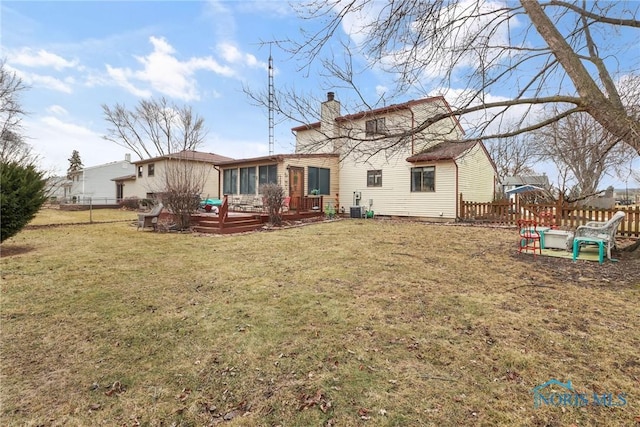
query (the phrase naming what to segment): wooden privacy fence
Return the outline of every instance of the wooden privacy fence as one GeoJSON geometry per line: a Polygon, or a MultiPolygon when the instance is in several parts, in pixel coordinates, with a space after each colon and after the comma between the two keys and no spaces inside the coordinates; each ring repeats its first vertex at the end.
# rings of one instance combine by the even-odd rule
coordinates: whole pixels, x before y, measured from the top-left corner
{"type": "Polygon", "coordinates": [[[562,229],[571,230],[590,221],[607,221],[618,211],[623,211],[626,215],[618,229],[617,236],[640,237],[640,206],[630,207],[621,207],[610,209],[602,209],[577,206],[566,202],[559,201],[553,204],[532,204],[520,203],[518,197],[514,200],[503,200],[483,203],[464,201],[461,193],[459,203],[459,213],[458,217],[460,221],[490,223],[515,226],[518,219],[530,219],[538,221],[541,225],[552,226],[562,229]]]}

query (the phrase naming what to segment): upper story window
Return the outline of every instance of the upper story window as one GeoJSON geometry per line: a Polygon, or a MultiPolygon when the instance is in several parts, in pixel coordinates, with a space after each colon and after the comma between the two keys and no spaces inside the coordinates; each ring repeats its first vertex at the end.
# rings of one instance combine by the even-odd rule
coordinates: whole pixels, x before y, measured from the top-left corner
{"type": "Polygon", "coordinates": [[[141,165],[139,166],[138,167],[137,176],[139,177],[143,177],[143,166],[141,165]]]}
{"type": "Polygon", "coordinates": [[[383,135],[387,133],[385,118],[384,117],[365,121],[365,131],[367,137],[371,137],[377,135],[383,135]]]}
{"type": "Polygon", "coordinates": [[[371,170],[367,171],[367,187],[381,187],[382,185],[382,170],[371,170]]]}
{"type": "Polygon", "coordinates": [[[150,177],[154,176],[155,170],[155,164],[152,163],[148,165],[148,176],[150,177]]]}

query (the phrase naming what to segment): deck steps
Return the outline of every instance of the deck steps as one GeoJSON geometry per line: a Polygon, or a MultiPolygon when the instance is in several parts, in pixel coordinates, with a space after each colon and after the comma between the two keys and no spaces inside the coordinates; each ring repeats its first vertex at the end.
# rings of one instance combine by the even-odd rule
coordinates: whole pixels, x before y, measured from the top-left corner
{"type": "MultiPolygon", "coordinates": [[[[268,216],[263,214],[253,214],[248,213],[243,215],[229,215],[221,227],[217,216],[205,215],[193,215],[191,218],[192,229],[196,232],[214,234],[230,234],[260,230],[268,220],[268,216]]],[[[321,216],[322,212],[303,212],[299,213],[287,213],[283,216],[283,220],[296,220],[306,218],[321,216]]]]}

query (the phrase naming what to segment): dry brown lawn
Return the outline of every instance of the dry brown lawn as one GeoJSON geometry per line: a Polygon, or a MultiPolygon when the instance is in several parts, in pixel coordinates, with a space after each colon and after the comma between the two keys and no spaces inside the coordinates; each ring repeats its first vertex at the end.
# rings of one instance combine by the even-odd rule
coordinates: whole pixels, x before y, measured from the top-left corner
{"type": "Polygon", "coordinates": [[[631,426],[640,424],[640,259],[621,256],[619,263],[592,263],[517,255],[515,230],[380,220],[342,220],[272,231],[229,236],[142,232],[129,222],[26,229],[2,245],[0,425],[235,426],[631,426]],[[551,379],[572,383],[575,392],[588,396],[589,404],[534,407],[533,388],[551,379]],[[612,394],[612,403],[625,405],[613,407],[593,405],[592,394],[612,394]]]}

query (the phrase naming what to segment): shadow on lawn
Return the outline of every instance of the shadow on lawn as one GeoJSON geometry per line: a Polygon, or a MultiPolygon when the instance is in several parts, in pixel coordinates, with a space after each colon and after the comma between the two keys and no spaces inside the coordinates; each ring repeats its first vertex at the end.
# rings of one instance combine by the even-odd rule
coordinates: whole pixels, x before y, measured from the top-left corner
{"type": "Polygon", "coordinates": [[[11,246],[0,247],[0,257],[7,257],[19,255],[24,254],[30,252],[36,248],[31,245],[13,245],[11,246]]]}

